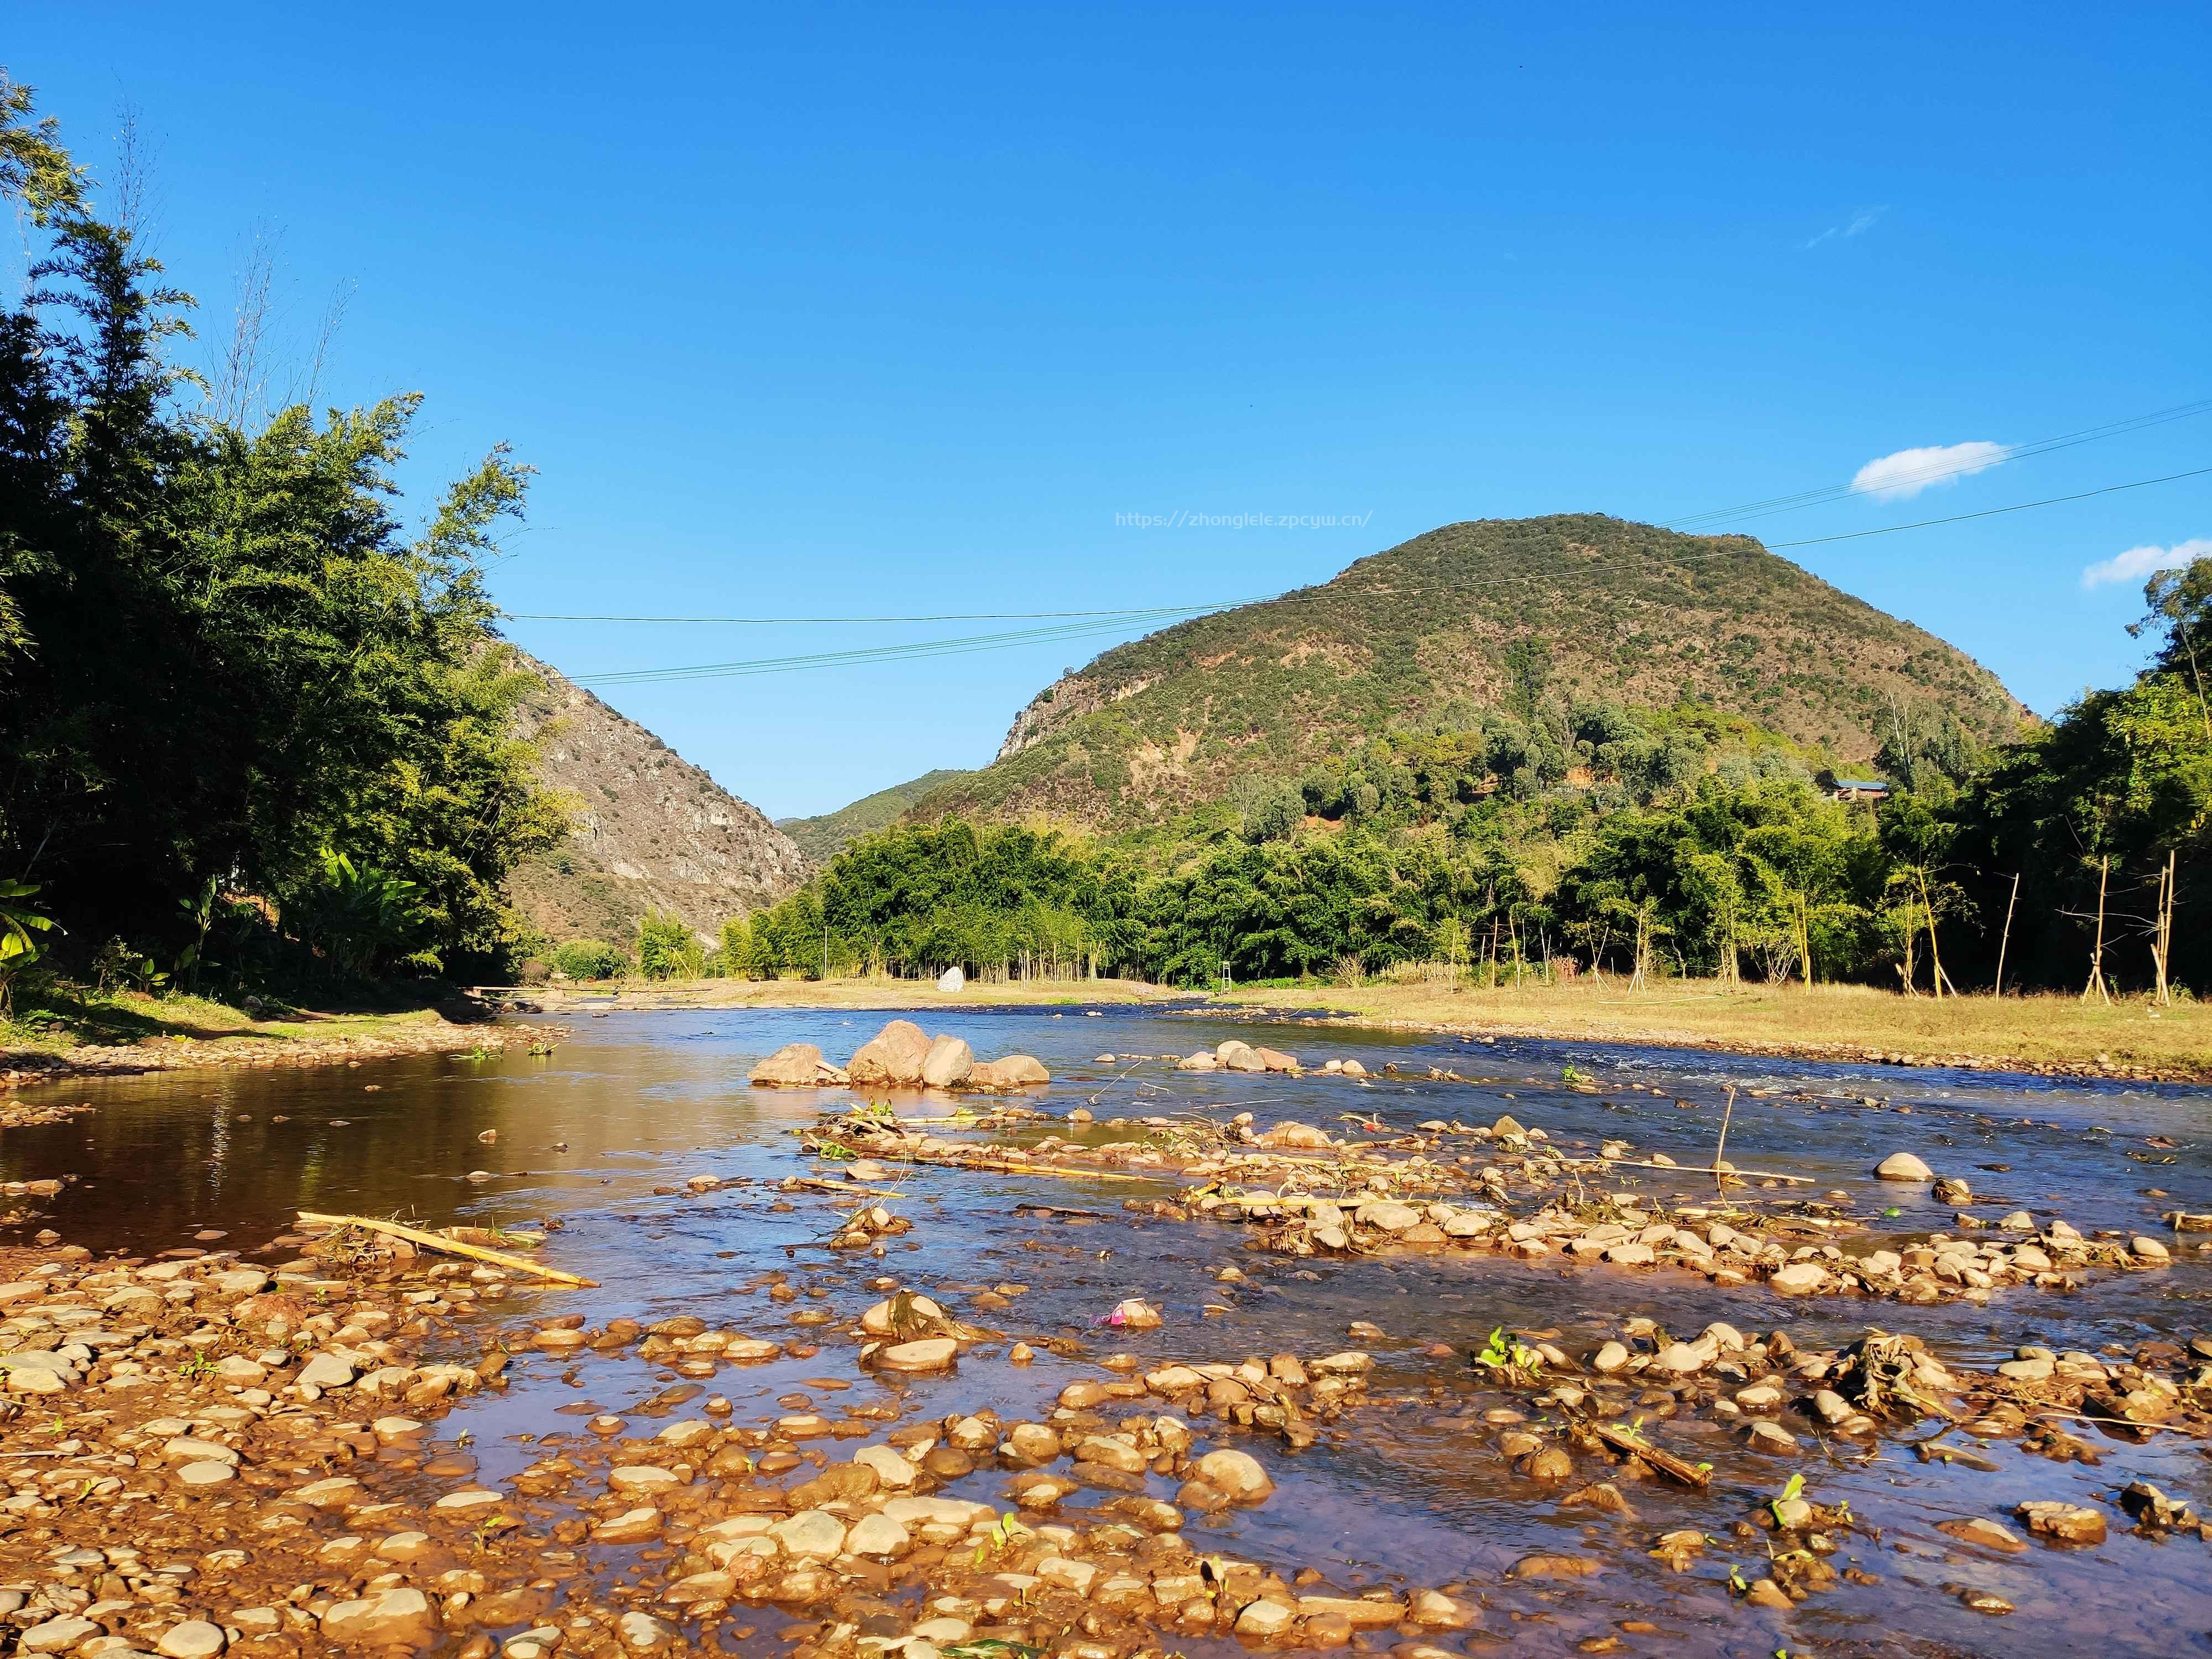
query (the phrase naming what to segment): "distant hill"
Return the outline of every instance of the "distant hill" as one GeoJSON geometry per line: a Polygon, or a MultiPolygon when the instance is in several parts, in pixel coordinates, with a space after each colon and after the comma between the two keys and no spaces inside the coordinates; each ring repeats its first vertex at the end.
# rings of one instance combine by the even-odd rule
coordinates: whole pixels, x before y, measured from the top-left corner
{"type": "Polygon", "coordinates": [[[524,655],[522,663],[545,681],[519,713],[518,729],[541,743],[540,779],[574,797],[580,810],[575,830],[559,848],[526,861],[509,880],[509,897],[530,921],[557,941],[585,937],[626,945],[635,939],[638,920],[648,908],[671,910],[710,937],[726,918],[774,903],[799,886],[811,869],[804,854],[757,810],[732,795],[647,732],[543,663],[524,655]]]}
{"type": "Polygon", "coordinates": [[[940,769],[855,800],[834,812],[812,817],[792,817],[777,820],[776,824],[814,864],[826,864],[843,845],[854,838],[889,826],[901,817],[915,802],[933,790],[972,775],[963,769],[940,769]]]}
{"type": "Polygon", "coordinates": [[[1607,698],[1650,708],[1696,702],[1742,716],[1863,772],[1893,709],[1946,710],[1984,739],[2010,735],[2027,713],[1992,674],[1949,644],[1835,588],[1747,537],[1693,537],[1600,514],[1455,523],[1358,562],[1327,584],[1179,624],[1111,651],[1046,689],[1020,713],[993,765],[929,790],[909,811],[918,819],[952,811],[1004,818],[1042,817],[1103,830],[1137,827],[1219,797],[1246,774],[1289,774],[1394,722],[1472,724],[1487,708],[1530,713],[1552,697],[1607,698]]]}

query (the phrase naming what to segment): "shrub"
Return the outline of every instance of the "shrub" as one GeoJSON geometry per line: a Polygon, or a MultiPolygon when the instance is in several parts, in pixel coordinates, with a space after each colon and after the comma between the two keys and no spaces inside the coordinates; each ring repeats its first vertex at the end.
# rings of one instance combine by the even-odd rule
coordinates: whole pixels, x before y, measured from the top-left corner
{"type": "Polygon", "coordinates": [[[650,910],[641,920],[637,955],[641,970],[647,979],[698,978],[702,974],[705,948],[690,925],[673,913],[650,910]]]}
{"type": "Polygon", "coordinates": [[[614,945],[593,939],[570,940],[556,949],[552,960],[555,969],[574,981],[596,981],[617,977],[628,968],[628,959],[624,953],[614,945]]]}

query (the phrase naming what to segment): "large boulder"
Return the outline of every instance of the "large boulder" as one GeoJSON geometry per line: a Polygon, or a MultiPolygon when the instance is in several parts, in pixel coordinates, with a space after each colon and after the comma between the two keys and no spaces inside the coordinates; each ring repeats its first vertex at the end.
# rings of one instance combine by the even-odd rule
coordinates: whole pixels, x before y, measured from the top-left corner
{"type": "Polygon", "coordinates": [[[812,1043],[797,1042],[786,1045],[757,1064],[749,1074],[749,1082],[755,1086],[817,1086],[823,1066],[821,1049],[812,1043]]]}
{"type": "Polygon", "coordinates": [[[945,992],[959,992],[964,988],[965,976],[962,969],[956,965],[946,969],[939,977],[937,982],[938,989],[945,992]]]}
{"type": "Polygon", "coordinates": [[[1880,1179],[1902,1182],[1927,1182],[1932,1179],[1932,1170],[1921,1158],[1909,1152],[1899,1152],[1890,1155],[1877,1166],[1875,1173],[1880,1179]]]}
{"type": "Polygon", "coordinates": [[[1239,1040],[1231,1039],[1218,1045],[1216,1051],[1216,1058],[1222,1069],[1249,1073],[1265,1073],[1268,1068],[1266,1062],[1253,1047],[1239,1040]]]}
{"type": "Polygon", "coordinates": [[[948,1036],[940,1036],[929,1045],[921,1068],[922,1082],[935,1088],[955,1088],[965,1084],[975,1065],[971,1048],[964,1040],[948,1036]]]}
{"type": "Polygon", "coordinates": [[[878,1085],[915,1085],[922,1081],[923,1066],[932,1044],[920,1027],[906,1019],[893,1019],[854,1054],[847,1068],[851,1082],[857,1086],[878,1085]]]}
{"type": "Polygon", "coordinates": [[[1040,1061],[1027,1054],[1013,1054],[996,1060],[975,1062],[965,1083],[969,1088],[1005,1090],[1045,1085],[1049,1082],[1049,1073],[1040,1061]]]}

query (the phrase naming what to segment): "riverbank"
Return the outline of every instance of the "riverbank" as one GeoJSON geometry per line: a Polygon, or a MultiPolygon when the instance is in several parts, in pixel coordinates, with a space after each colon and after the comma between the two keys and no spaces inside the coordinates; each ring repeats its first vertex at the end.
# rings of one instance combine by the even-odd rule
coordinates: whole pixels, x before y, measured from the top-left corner
{"type": "Polygon", "coordinates": [[[0,1089],[73,1077],[117,1075],[207,1066],[256,1067],[343,1064],[413,1054],[500,1050],[554,1042],[560,1034],[551,1028],[489,1020],[488,1009],[458,1005],[390,1010],[288,1011],[266,1019],[223,1003],[197,997],[158,998],[121,993],[73,1005],[70,1015],[0,1024],[0,1089]]]}
{"type": "Polygon", "coordinates": [[[1670,981],[1632,994],[1616,979],[1491,988],[1384,984],[1237,988],[1215,994],[1124,980],[1033,981],[940,992],[933,981],[875,978],[822,981],[700,981],[482,991],[496,1006],[551,1016],[586,1015],[613,1010],[784,1008],[902,1010],[1075,1006],[1170,1006],[1424,1032],[1662,1045],[1792,1059],[1992,1070],[2139,1081],[2212,1082],[2212,1009],[2192,1002],[2154,1009],[2139,999],[2095,1006],[2069,995],[1914,997],[1857,986],[1720,988],[1715,981],[1670,981]]]}
{"type": "Polygon", "coordinates": [[[2068,995],[1907,997],[1862,986],[1746,987],[1726,992],[1710,981],[1671,981],[1632,994],[1620,983],[1580,981],[1499,988],[1380,985],[1236,990],[1212,1000],[1212,1006],[1384,1029],[1686,1047],[1796,1059],[2007,1071],[2142,1081],[2212,1081],[2212,1011],[2193,1002],[2154,1009],[2139,1000],[2095,1006],[2068,995]]]}
{"type": "Polygon", "coordinates": [[[851,979],[750,981],[726,978],[523,988],[479,988],[479,994],[495,1006],[554,1016],[663,1009],[817,1008],[891,1010],[1204,1004],[1203,992],[1116,979],[1036,980],[988,985],[970,981],[961,991],[939,990],[934,981],[881,977],[851,979]]]}

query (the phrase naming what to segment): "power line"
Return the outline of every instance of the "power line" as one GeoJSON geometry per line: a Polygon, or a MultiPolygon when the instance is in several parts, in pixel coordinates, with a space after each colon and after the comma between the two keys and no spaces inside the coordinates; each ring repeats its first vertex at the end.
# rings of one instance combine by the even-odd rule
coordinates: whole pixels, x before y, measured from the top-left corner
{"type": "Polygon", "coordinates": [[[636,623],[696,623],[743,625],[787,625],[906,623],[986,620],[1039,620],[1068,618],[1142,617],[1187,614],[1254,601],[1245,599],[1217,604],[1007,613],[951,613],[868,616],[785,616],[780,617],[605,615],[502,612],[508,619],[636,623]]]}
{"type": "MultiPolygon", "coordinates": [[[[2212,412],[2212,399],[2204,399],[2137,416],[2049,439],[2005,447],[1996,455],[1926,467],[1893,477],[1884,488],[1916,484],[1922,486],[1996,465],[2212,412]]],[[[1690,526],[1769,516],[1862,493],[1855,482],[1826,486],[1669,521],[1666,527],[1680,530],[1690,526]]]]}
{"type": "Polygon", "coordinates": [[[2073,501],[2176,480],[2212,473],[2211,466],[2053,498],[1913,523],[1769,545],[1770,550],[1814,545],[2004,514],[2040,507],[2073,501]]]}
{"type": "MultiPolygon", "coordinates": [[[[1190,617],[1283,596],[1257,595],[1196,605],[1023,612],[982,612],[853,616],[663,616],[616,614],[502,612],[510,620],[643,624],[774,626],[908,624],[974,621],[1056,621],[1110,618],[1128,621],[1190,617]]],[[[2212,412],[2212,398],[2160,410],[2051,438],[2005,447],[1998,456],[1929,467],[1895,476],[1891,483],[1924,485],[1998,465],[2212,412]]],[[[1767,516],[1861,494],[1855,484],[1844,483],[1670,520],[1662,527],[1682,531],[1691,526],[1767,516]]],[[[1771,545],[1795,548],[1923,526],[1907,526],[1771,545]]],[[[1958,522],[1959,519],[1925,520],[1923,525],[1958,522]]]]}
{"type": "MultiPolygon", "coordinates": [[[[739,677],[974,653],[1121,631],[1129,618],[1146,613],[1088,613],[1116,617],[1114,621],[1083,620],[1051,627],[763,659],[604,672],[571,677],[577,684],[611,685],[739,677]]],[[[2043,500],[1860,532],[1758,547],[1767,552],[1900,532],[2069,502],[2212,473],[2209,466],[2043,500]]],[[[1547,573],[1410,591],[1449,595],[1558,580],[1547,573]]],[[[1680,555],[1669,562],[1681,564],[1744,556],[1748,548],[1726,545],[1706,553],[1680,555]]],[[[1650,559],[1582,567],[1583,571],[1650,568],[1650,559]]],[[[1279,601],[1322,596],[1324,587],[1310,587],[1273,597],[1279,601]]],[[[1220,611],[1226,605],[1180,608],[1191,617],[1220,611]]]]}

